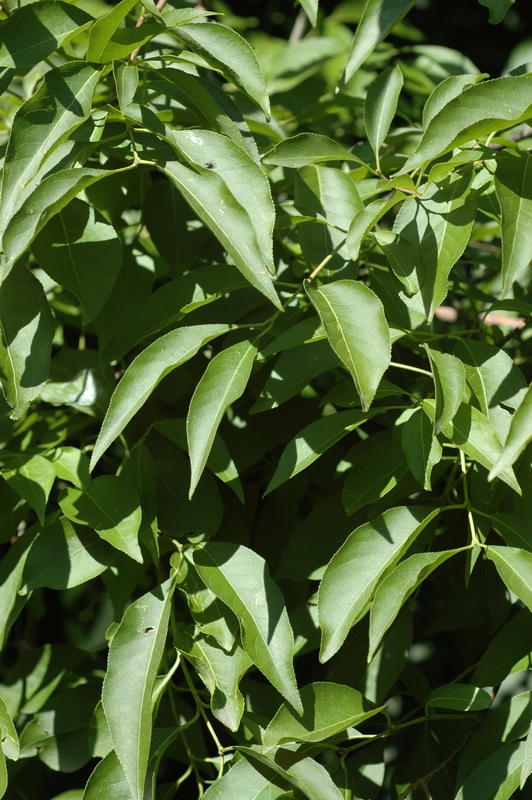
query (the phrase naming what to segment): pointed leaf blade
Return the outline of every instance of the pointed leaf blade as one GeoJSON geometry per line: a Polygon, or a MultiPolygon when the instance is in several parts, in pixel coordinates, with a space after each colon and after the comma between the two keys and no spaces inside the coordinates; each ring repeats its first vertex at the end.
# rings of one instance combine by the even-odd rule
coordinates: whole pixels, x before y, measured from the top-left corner
{"type": "Polygon", "coordinates": [[[211,360],[192,397],[187,417],[187,435],[191,467],[191,481],[189,497],[193,494],[209,456],[219,424],[228,407],[242,395],[247,385],[257,351],[256,346],[248,341],[243,341],[223,350],[211,360]]]}
{"type": "Polygon", "coordinates": [[[441,444],[433,434],[433,426],[425,413],[420,408],[410,417],[402,427],[401,438],[401,443],[406,456],[408,465],[412,473],[426,491],[431,491],[431,473],[434,466],[441,460],[442,452],[441,444]]]}
{"type": "Polygon", "coordinates": [[[503,448],[502,452],[491,469],[489,476],[489,480],[502,475],[506,472],[517,459],[532,439],[532,386],[529,387],[526,393],[512,418],[509,433],[503,448]]]}
{"type": "Polygon", "coordinates": [[[372,402],[381,379],[389,365],[391,356],[390,332],[384,314],[382,303],[372,291],[361,283],[350,280],[341,280],[316,288],[307,282],[306,290],[324,325],[330,344],[351,374],[361,399],[362,408],[365,412],[372,402]]]}
{"type": "Polygon", "coordinates": [[[132,800],[141,800],[144,796],[144,782],[147,769],[152,728],[152,694],[166,639],[173,585],[171,580],[135,600],[127,610],[111,641],[107,672],[103,682],[102,701],[113,744],[128,785],[132,800]]]}
{"type": "Polygon", "coordinates": [[[487,557],[493,561],[505,585],[532,611],[532,553],[514,547],[494,546],[487,546],[486,551],[487,557]]]}
{"type": "Polygon", "coordinates": [[[364,108],[364,123],[367,136],[376,158],[378,158],[380,149],[385,140],[396,111],[398,100],[404,81],[400,67],[396,65],[385,70],[376,77],[368,88],[364,108]]]}
{"type": "Polygon", "coordinates": [[[499,154],[496,161],[497,165],[495,176],[495,189],[501,208],[502,274],[502,298],[509,292],[514,282],[524,271],[532,259],[532,195],[530,188],[532,177],[532,156],[524,152],[506,150],[499,154]]]}
{"type": "Polygon", "coordinates": [[[298,710],[303,710],[296,683],[292,660],[293,634],[281,592],[270,577],[264,559],[245,546],[211,542],[194,551],[194,563],[202,580],[235,614],[240,622],[243,646],[255,664],[286,699],[298,710]]]}
{"type": "Polygon", "coordinates": [[[434,377],[436,403],[434,428],[436,435],[451,423],[460,406],[465,388],[465,374],[464,367],[460,360],[452,355],[429,349],[425,346],[431,365],[434,377]]]}

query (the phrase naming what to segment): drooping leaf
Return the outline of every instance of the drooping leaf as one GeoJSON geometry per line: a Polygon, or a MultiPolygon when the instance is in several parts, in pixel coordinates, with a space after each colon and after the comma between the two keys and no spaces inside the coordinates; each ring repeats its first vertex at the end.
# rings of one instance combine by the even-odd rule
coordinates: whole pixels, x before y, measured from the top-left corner
{"type": "Polygon", "coordinates": [[[73,522],[93,528],[99,536],[136,561],[142,562],[142,556],[138,542],[138,535],[142,514],[138,495],[132,484],[121,476],[111,475],[103,475],[93,480],[88,488],[84,490],[73,488],[66,489],[60,494],[59,502],[64,515],[73,522]]]}
{"type": "Polygon", "coordinates": [[[473,685],[458,683],[455,683],[444,686],[440,686],[431,693],[426,704],[427,710],[431,707],[451,709],[461,711],[475,711],[486,710],[491,706],[492,698],[488,692],[480,688],[473,685]]]}
{"type": "Polygon", "coordinates": [[[532,439],[532,387],[530,386],[521,401],[512,418],[510,429],[501,454],[496,460],[494,465],[491,469],[488,480],[492,480],[495,477],[500,477],[511,468],[511,466],[521,454],[525,448],[532,439]]]}
{"type": "Polygon", "coordinates": [[[386,138],[395,114],[399,97],[404,81],[403,74],[400,67],[396,65],[385,70],[376,77],[368,88],[364,108],[364,123],[367,136],[376,158],[379,164],[379,151],[386,138]]]}
{"type": "Polygon", "coordinates": [[[22,265],[18,265],[0,284],[0,381],[5,398],[12,409],[11,417],[17,420],[25,414],[30,404],[39,394],[47,378],[51,361],[51,349],[55,326],[49,306],[41,284],[33,274],[22,265]]]}
{"type": "Polygon", "coordinates": [[[187,436],[191,467],[191,475],[190,496],[192,496],[209,456],[219,424],[228,407],[242,395],[248,382],[257,350],[254,344],[246,340],[222,351],[211,360],[192,397],[187,417],[187,436]]]}
{"type": "Polygon", "coordinates": [[[525,75],[498,78],[468,87],[458,96],[449,101],[429,122],[418,146],[402,168],[401,172],[408,172],[424,163],[440,156],[465,143],[475,139],[481,139],[495,131],[526,120],[532,114],[532,89],[529,77],[525,75]]]}
{"type": "Polygon", "coordinates": [[[365,7],[352,42],[342,81],[342,85],[347,83],[377,46],[387,35],[396,23],[400,21],[414,4],[416,0],[368,0],[365,7]]]}
{"type": "Polygon", "coordinates": [[[303,706],[303,713],[298,715],[290,705],[283,704],[270,722],[263,736],[263,744],[265,748],[270,749],[279,744],[290,741],[320,742],[343,732],[382,711],[360,693],[351,687],[329,682],[319,682],[310,684],[301,690],[301,698],[303,706]]]}
{"type": "Polygon", "coordinates": [[[270,110],[269,99],[261,69],[254,51],[247,41],[232,29],[217,23],[201,24],[182,24],[175,32],[178,37],[184,41],[188,48],[202,56],[213,68],[217,69],[260,106],[266,116],[270,118],[270,110]]]}
{"type": "Polygon", "coordinates": [[[103,453],[120,434],[137,411],[146,401],[160,381],[171,371],[194,356],[202,346],[212,339],[226,332],[230,326],[219,324],[212,324],[179,328],[161,337],[150,345],[134,360],[126,371],[113,395],[92,455],[91,468],[95,465],[103,453]]]}
{"type": "Polygon", "coordinates": [[[188,630],[178,629],[175,644],[193,665],[211,695],[211,707],[215,717],[232,731],[237,731],[244,711],[244,698],[238,688],[241,678],[254,662],[236,640],[230,652],[226,652],[213,640],[201,634],[192,636],[188,630]]]}
{"type": "Polygon", "coordinates": [[[404,506],[390,509],[376,519],[362,525],[353,532],[333,557],[326,570],[319,588],[318,601],[319,620],[322,633],[320,660],[325,663],[341,647],[350,629],[363,614],[380,580],[399,560],[409,545],[439,512],[439,508],[428,512],[427,507],[404,506]]]}
{"type": "Polygon", "coordinates": [[[295,168],[299,168],[311,163],[319,163],[329,161],[353,161],[359,163],[363,163],[346,148],[334,140],[320,134],[310,133],[301,133],[283,140],[277,144],[263,156],[263,162],[267,164],[295,168]]]}
{"type": "Polygon", "coordinates": [[[371,418],[375,414],[353,411],[344,411],[323,417],[305,427],[285,448],[280,458],[275,471],[265,491],[265,495],[306,468],[337,442],[349,433],[371,418]]]}
{"type": "Polygon", "coordinates": [[[2,24],[2,41],[0,45],[0,67],[31,68],[46,58],[92,21],[92,17],[85,11],[69,3],[55,0],[55,2],[42,2],[19,7],[17,11],[2,24]]]}
{"type": "Polygon", "coordinates": [[[414,476],[427,491],[431,491],[431,473],[434,466],[441,460],[442,452],[441,444],[433,434],[433,426],[425,413],[419,408],[406,422],[402,427],[401,436],[401,443],[404,450],[409,468],[414,476]]]}
{"type": "Polygon", "coordinates": [[[152,692],[163,653],[169,620],[173,584],[171,580],[144,595],[130,605],[113,637],[110,645],[108,666],[103,685],[102,701],[113,744],[128,785],[131,800],[142,800],[144,793],[144,783],[148,762],[152,725],[152,692]]]}
{"type": "MultiPolygon", "coordinates": [[[[162,169],[175,184],[195,212],[211,230],[233,259],[236,265],[246,279],[280,309],[280,302],[274,289],[268,266],[269,253],[263,255],[257,241],[255,230],[248,213],[237,200],[223,179],[212,168],[196,166],[192,168],[176,161],[167,162],[162,169]]],[[[250,158],[242,150],[242,159],[250,158]]]]}
{"type": "Polygon", "coordinates": [[[115,230],[104,218],[85,202],[76,199],[50,220],[37,236],[32,245],[33,252],[39,264],[56,282],[76,295],[80,301],[83,309],[83,321],[85,325],[92,321],[108,298],[121,266],[121,245],[115,230]]]}
{"type": "Polygon", "coordinates": [[[24,593],[43,586],[58,590],[74,587],[86,582],[99,575],[111,564],[117,552],[111,547],[96,533],[81,526],[72,525],[66,517],[61,517],[39,534],[32,544],[28,553],[23,571],[24,593]]]}
{"type": "Polygon", "coordinates": [[[465,385],[465,368],[459,359],[449,354],[430,349],[425,346],[430,362],[434,377],[436,405],[435,410],[434,430],[436,434],[442,431],[454,418],[462,401],[465,385]]]}
{"type": "MultiPolygon", "coordinates": [[[[14,119],[5,157],[1,192],[2,204],[0,214],[0,238],[4,234],[7,224],[36,186],[34,179],[45,160],[53,149],[89,116],[93,92],[100,76],[100,72],[84,62],[70,62],[48,72],[39,90],[21,106],[14,119]]],[[[4,249],[7,254],[5,241],[4,249]]]]}
{"type": "Polygon", "coordinates": [[[530,188],[532,172],[532,157],[525,152],[505,150],[498,155],[496,160],[495,189],[501,208],[502,274],[502,299],[506,296],[515,281],[523,272],[530,263],[532,256],[532,194],[530,188]]]}
{"type": "Polygon", "coordinates": [[[324,325],[330,344],[351,374],[361,399],[362,408],[365,412],[372,402],[381,379],[390,362],[390,334],[381,302],[371,290],[360,282],[349,280],[341,280],[316,288],[307,282],[306,290],[324,325]]]}
{"type": "Polygon", "coordinates": [[[532,553],[517,548],[491,545],[486,548],[486,553],[489,559],[493,561],[504,584],[532,611],[532,553]]]}
{"type": "Polygon", "coordinates": [[[421,553],[413,555],[396,566],[384,579],[377,588],[370,613],[370,639],[368,659],[371,660],[385,633],[395,620],[404,604],[421,583],[441,564],[461,550],[461,548],[439,552],[421,553]]]}
{"type": "Polygon", "coordinates": [[[295,679],[292,661],[293,635],[281,592],[269,576],[265,560],[246,546],[211,542],[194,550],[194,563],[202,580],[236,615],[240,622],[243,646],[255,664],[296,710],[303,711],[295,679]]]}

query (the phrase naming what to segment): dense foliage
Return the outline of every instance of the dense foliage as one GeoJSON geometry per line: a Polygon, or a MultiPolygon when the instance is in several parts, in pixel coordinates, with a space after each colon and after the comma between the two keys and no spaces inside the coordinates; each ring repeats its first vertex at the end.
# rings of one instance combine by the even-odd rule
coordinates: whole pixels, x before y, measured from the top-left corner
{"type": "MultiPolygon", "coordinates": [[[[6,0],[1,11],[0,54],[2,176],[0,215],[1,546],[0,581],[0,795],[10,800],[165,800],[203,796],[208,800],[454,800],[528,798],[532,759],[532,516],[531,261],[532,253],[532,70],[526,48],[511,56],[503,77],[487,76],[456,50],[428,44],[407,18],[414,0],[348,0],[325,13],[315,0],[300,0],[288,40],[269,34],[222,3],[122,0],[118,3],[6,0]]],[[[513,0],[478,0],[492,24],[502,23],[513,0]]]]}

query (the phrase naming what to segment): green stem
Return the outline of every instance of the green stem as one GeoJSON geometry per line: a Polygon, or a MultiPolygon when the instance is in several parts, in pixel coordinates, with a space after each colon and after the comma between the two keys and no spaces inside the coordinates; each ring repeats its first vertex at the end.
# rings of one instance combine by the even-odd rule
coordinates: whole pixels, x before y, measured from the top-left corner
{"type": "Polygon", "coordinates": [[[389,366],[425,375],[432,378],[433,377],[431,372],[426,370],[409,365],[396,362],[390,362],[389,366]]]}

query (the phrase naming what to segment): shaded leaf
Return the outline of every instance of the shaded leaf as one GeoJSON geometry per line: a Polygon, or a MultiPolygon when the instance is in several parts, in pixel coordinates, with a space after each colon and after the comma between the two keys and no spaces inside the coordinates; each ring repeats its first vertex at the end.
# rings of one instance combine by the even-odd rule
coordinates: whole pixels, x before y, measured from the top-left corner
{"type": "Polygon", "coordinates": [[[501,578],[505,585],[532,611],[532,553],[514,547],[494,546],[487,546],[486,554],[494,563],[501,578]]]}
{"type": "Polygon", "coordinates": [[[11,418],[18,419],[25,414],[30,404],[41,392],[49,372],[52,341],[55,327],[53,318],[41,284],[33,274],[22,265],[18,265],[0,284],[0,329],[1,333],[0,354],[0,380],[5,398],[12,409],[11,418]]]}
{"type": "Polygon", "coordinates": [[[516,409],[526,392],[527,387],[522,373],[512,360],[509,355],[499,348],[487,343],[473,340],[462,340],[455,345],[454,352],[464,366],[466,378],[476,396],[479,401],[481,410],[485,416],[490,416],[490,411],[500,403],[516,409]]]}
{"type": "Polygon", "coordinates": [[[187,417],[187,436],[191,466],[191,480],[189,496],[192,496],[209,456],[219,424],[228,407],[242,395],[247,385],[257,351],[256,346],[248,341],[243,341],[223,350],[210,361],[204,374],[198,384],[191,399],[187,417]]]}
{"type": "Polygon", "coordinates": [[[508,11],[515,1],[516,0],[479,0],[479,3],[489,9],[489,22],[492,24],[498,24],[504,19],[508,11]]]}
{"type": "Polygon", "coordinates": [[[108,667],[103,685],[102,701],[113,744],[128,785],[130,800],[142,800],[144,793],[144,782],[147,769],[152,726],[152,692],[164,649],[168,625],[173,585],[171,580],[144,595],[130,605],[112,639],[109,651],[108,667]]]}
{"type": "Polygon", "coordinates": [[[394,67],[390,67],[379,74],[372,82],[368,88],[364,108],[364,124],[368,140],[379,164],[379,151],[386,138],[395,114],[399,97],[404,81],[403,74],[397,63],[394,67]]]}
{"type": "Polygon", "coordinates": [[[138,535],[142,514],[138,495],[132,484],[121,476],[111,475],[104,475],[94,479],[87,489],[68,488],[60,494],[59,503],[65,516],[73,522],[92,528],[106,541],[138,562],[143,561],[138,542],[138,535]]]}
{"type": "Polygon", "coordinates": [[[359,257],[362,244],[364,240],[368,235],[371,230],[388,211],[405,199],[405,195],[398,191],[393,191],[391,195],[387,195],[369,203],[361,210],[356,213],[353,218],[347,233],[346,245],[352,259],[356,261],[359,257]]]}
{"type": "Polygon", "coordinates": [[[302,167],[310,163],[319,163],[329,161],[353,161],[359,163],[363,163],[346,148],[334,140],[320,134],[310,133],[301,133],[283,140],[277,144],[263,156],[262,161],[267,164],[295,168],[302,167]]]}
{"type": "Polygon", "coordinates": [[[90,29],[86,59],[94,63],[106,63],[116,59],[123,59],[159,33],[164,32],[165,26],[155,22],[148,22],[135,27],[125,28],[118,27],[136,4],[136,0],[122,0],[111,11],[98,19],[90,29]]]}
{"type": "Polygon", "coordinates": [[[436,434],[440,433],[454,418],[461,404],[465,387],[465,371],[464,366],[458,358],[449,354],[430,349],[425,345],[434,377],[436,405],[435,410],[434,430],[436,434]]]}
{"type": "Polygon", "coordinates": [[[380,712],[383,707],[378,708],[360,693],[351,687],[329,682],[319,682],[310,684],[301,690],[301,698],[303,706],[303,713],[298,715],[290,705],[283,704],[268,725],[263,737],[263,746],[268,749],[287,741],[320,742],[343,732],[380,712]]]}
{"type": "Polygon", "coordinates": [[[179,328],[159,338],[145,349],[131,364],[126,371],[113,395],[91,458],[92,469],[113,441],[117,438],[134,415],[142,406],[162,379],[174,369],[195,355],[203,344],[231,329],[228,325],[213,324],[179,328]]]}
{"type": "Polygon", "coordinates": [[[491,706],[492,698],[488,692],[478,687],[468,684],[454,683],[448,685],[439,687],[431,692],[426,704],[427,710],[431,707],[451,709],[461,711],[478,711],[487,709],[491,706]]]}
{"type": "Polygon", "coordinates": [[[356,445],[352,452],[352,466],[345,482],[342,494],[342,502],[347,514],[352,515],[359,509],[386,495],[403,482],[409,471],[404,450],[399,439],[375,440],[371,439],[356,445]]]}
{"type": "Polygon", "coordinates": [[[491,469],[488,480],[492,480],[495,477],[501,477],[511,469],[511,465],[515,462],[532,439],[532,387],[530,386],[521,401],[512,418],[509,432],[502,452],[491,469]]]}
{"type": "Polygon", "coordinates": [[[43,523],[46,506],[56,475],[51,462],[39,455],[35,455],[28,458],[19,458],[5,462],[1,473],[8,483],[28,504],[37,514],[39,520],[43,523]]]}
{"type": "Polygon", "coordinates": [[[381,302],[371,290],[360,282],[349,280],[341,280],[316,288],[307,282],[306,291],[319,314],[326,331],[330,344],[351,374],[361,399],[362,410],[366,411],[374,397],[381,379],[390,362],[390,334],[381,302]]]}
{"type": "Polygon", "coordinates": [[[202,580],[236,615],[240,622],[243,646],[256,665],[285,698],[298,710],[302,710],[292,663],[293,635],[281,592],[269,576],[265,560],[247,547],[224,543],[211,543],[194,550],[194,563],[202,580]]]}
{"type": "Polygon", "coordinates": [[[413,541],[432,519],[438,515],[439,509],[429,511],[426,507],[405,506],[389,509],[376,519],[362,525],[353,532],[333,557],[328,565],[319,588],[318,599],[319,622],[323,634],[319,661],[325,662],[339,650],[352,626],[363,615],[380,579],[396,564],[413,541]]]}
{"type": "Polygon", "coordinates": [[[243,758],[232,765],[226,774],[217,780],[208,788],[203,797],[207,800],[233,800],[237,797],[241,800],[275,800],[285,793],[289,783],[284,781],[272,770],[268,771],[263,768],[259,769],[255,768],[250,760],[243,758]]]}
{"type": "Polygon", "coordinates": [[[247,756],[274,770],[280,777],[286,780],[310,800],[341,800],[342,795],[325,767],[310,757],[301,758],[299,754],[289,747],[272,749],[267,753],[262,752],[261,748],[256,747],[242,747],[241,751],[247,756]]]}
{"type": "Polygon", "coordinates": [[[441,444],[433,434],[433,426],[425,413],[420,409],[413,413],[402,427],[401,436],[401,444],[405,453],[409,469],[425,490],[431,491],[431,473],[434,466],[441,460],[442,452],[441,444]]]}
{"type": "Polygon", "coordinates": [[[471,679],[475,685],[486,686],[497,686],[511,673],[514,666],[525,656],[532,652],[532,618],[528,609],[521,608],[511,620],[504,625],[491,640],[477,664],[471,679]]]}
{"type": "Polygon", "coordinates": [[[532,174],[532,156],[524,152],[504,150],[496,158],[495,189],[501,208],[502,274],[502,299],[509,292],[515,280],[522,274],[532,259],[532,194],[529,188],[532,174]]]}
{"type": "Polygon", "coordinates": [[[472,796],[477,800],[507,800],[519,786],[520,777],[524,755],[525,747],[525,742],[517,742],[505,745],[486,759],[468,776],[456,795],[455,800],[465,800],[472,796]]]}

